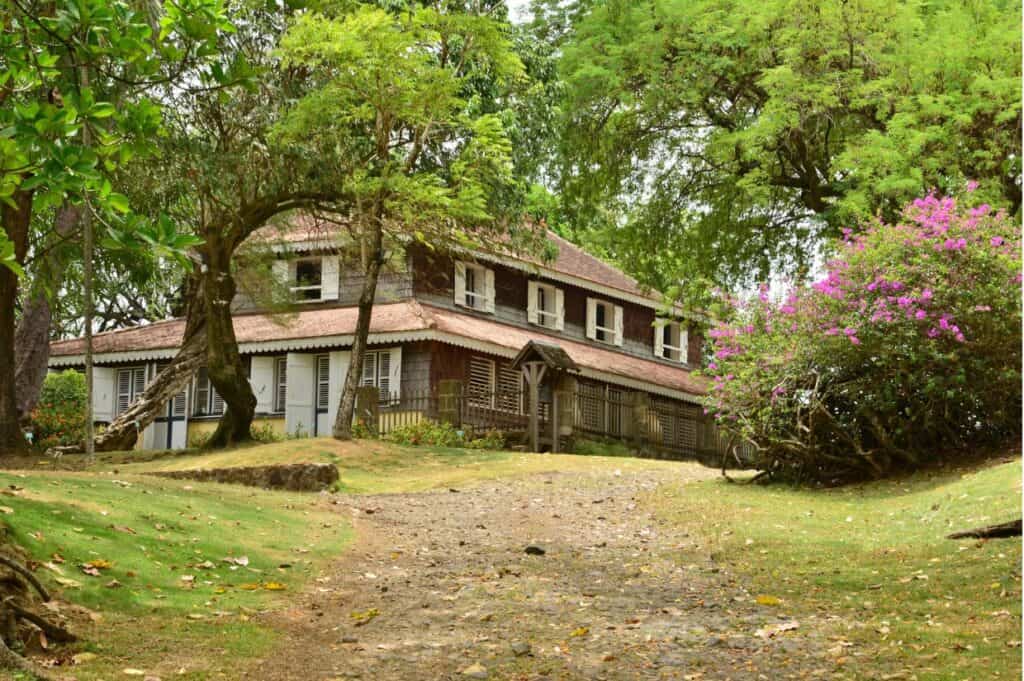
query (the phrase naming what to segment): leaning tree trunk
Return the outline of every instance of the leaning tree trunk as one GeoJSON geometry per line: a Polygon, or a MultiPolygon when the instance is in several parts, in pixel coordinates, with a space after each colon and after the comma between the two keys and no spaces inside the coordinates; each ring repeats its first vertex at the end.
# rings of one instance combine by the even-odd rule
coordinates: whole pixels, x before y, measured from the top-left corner
{"type": "Polygon", "coordinates": [[[231,307],[236,291],[236,286],[231,271],[230,259],[234,249],[224,246],[215,234],[210,234],[204,247],[207,257],[203,300],[207,316],[206,330],[207,346],[207,372],[211,383],[225,403],[225,410],[206,446],[210,448],[223,448],[251,439],[251,428],[257,401],[241,359],[233,326],[231,307]]]}
{"type": "Polygon", "coordinates": [[[194,374],[204,362],[206,353],[206,314],[202,299],[204,286],[200,278],[193,274],[189,287],[191,292],[186,312],[186,326],[180,349],[173,359],[146,387],[143,393],[102,432],[95,437],[95,451],[107,451],[126,450],[134,447],[140,433],[158,417],[169,401],[186,387],[194,374]]]}
{"type": "MultiPolygon", "coordinates": [[[[206,359],[205,307],[202,303],[202,285],[195,285],[196,278],[194,275],[189,284],[190,294],[186,315],[186,326],[180,349],[175,356],[146,387],[143,393],[112,421],[109,426],[94,438],[94,452],[131,450],[136,444],[139,434],[159,416],[169,401],[186,387],[194,374],[206,359]]],[[[59,454],[84,452],[83,443],[73,445],[53,448],[50,452],[59,454]]]]}
{"type": "Polygon", "coordinates": [[[379,274],[384,261],[382,228],[378,220],[374,226],[368,253],[369,257],[365,270],[365,276],[358,305],[358,314],[349,367],[333,428],[333,437],[340,440],[352,440],[352,425],[356,391],[361,377],[379,274]]]}
{"type": "MultiPolygon", "coordinates": [[[[26,442],[22,433],[19,418],[15,377],[15,317],[19,283],[19,277],[7,267],[0,265],[0,451],[26,448],[26,442]]],[[[0,220],[8,238],[13,243],[15,260],[23,265],[27,252],[28,236],[32,210],[32,193],[18,191],[13,197],[13,206],[5,202],[0,209],[0,220]]]]}
{"type": "MultiPolygon", "coordinates": [[[[65,264],[52,250],[45,256],[43,266],[35,271],[31,291],[23,305],[15,336],[15,386],[19,415],[22,420],[26,419],[36,406],[48,368],[52,314],[49,292],[58,292],[64,284],[65,264]]],[[[66,202],[57,211],[54,221],[54,231],[57,239],[68,238],[78,227],[83,209],[66,202]]]]}

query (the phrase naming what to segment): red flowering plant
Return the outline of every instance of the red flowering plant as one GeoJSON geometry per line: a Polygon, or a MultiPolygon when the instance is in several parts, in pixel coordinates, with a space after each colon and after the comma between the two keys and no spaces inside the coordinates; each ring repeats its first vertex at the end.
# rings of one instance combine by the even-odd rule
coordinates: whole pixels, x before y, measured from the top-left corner
{"type": "Polygon", "coordinates": [[[917,467],[971,446],[1021,437],[1021,229],[1017,220],[986,205],[968,206],[956,199],[927,196],[906,207],[897,225],[878,221],[857,231],[845,230],[824,277],[811,285],[792,287],[781,300],[771,300],[765,287],[756,299],[735,306],[731,315],[709,332],[714,356],[708,367],[713,381],[706,407],[726,432],[753,453],[754,465],[772,477],[794,480],[835,481],[917,467]]]}
{"type": "Polygon", "coordinates": [[[60,373],[51,373],[46,376],[41,391],[38,403],[31,415],[31,422],[34,444],[43,449],[60,445],[69,445],[81,442],[85,438],[86,418],[86,388],[84,375],[73,370],[67,370],[60,373]]]}

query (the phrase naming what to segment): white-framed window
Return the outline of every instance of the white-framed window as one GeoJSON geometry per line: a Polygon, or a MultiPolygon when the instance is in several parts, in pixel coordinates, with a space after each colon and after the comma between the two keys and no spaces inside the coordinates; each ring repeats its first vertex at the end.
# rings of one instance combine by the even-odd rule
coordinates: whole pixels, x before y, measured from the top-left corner
{"type": "Polygon", "coordinates": [[[495,409],[512,413],[522,413],[523,403],[523,382],[522,373],[506,362],[498,362],[494,359],[478,356],[471,356],[469,366],[469,379],[467,387],[467,395],[470,406],[488,409],[495,409]]]}
{"type": "Polygon", "coordinates": [[[365,352],[360,386],[372,386],[377,387],[380,393],[380,400],[383,404],[393,400],[398,400],[400,396],[401,348],[365,352]]]}
{"type": "Polygon", "coordinates": [[[274,357],[274,390],[273,413],[283,413],[286,411],[287,397],[287,356],[274,357]]]}
{"type": "Polygon", "coordinates": [[[534,281],[529,281],[528,286],[528,300],[527,313],[529,323],[550,329],[560,331],[564,329],[564,295],[562,290],[552,285],[534,281]]]}
{"type": "Polygon", "coordinates": [[[117,392],[115,406],[115,416],[126,411],[131,404],[144,391],[146,383],[146,371],[144,366],[118,368],[116,380],[117,392]]]}
{"type": "MultiPolygon", "coordinates": [[[[175,418],[181,417],[185,417],[187,413],[187,387],[173,397],[169,402],[169,408],[167,411],[168,415],[175,418]]],[[[154,378],[165,368],[170,364],[167,362],[160,362],[155,367],[154,378]]]]}
{"type": "Polygon", "coordinates": [[[222,397],[216,392],[209,379],[207,368],[202,366],[196,373],[193,405],[193,414],[197,416],[218,415],[224,412],[224,402],[222,397]]]}
{"type": "Polygon", "coordinates": [[[619,346],[623,345],[623,308],[612,303],[594,298],[587,298],[587,337],[600,342],[619,346]]]}
{"type": "Polygon", "coordinates": [[[339,257],[334,255],[316,255],[287,260],[277,260],[274,264],[275,277],[286,284],[297,302],[312,302],[337,299],[339,286],[339,257]]]}
{"type": "Polygon", "coordinates": [[[316,356],[316,409],[321,412],[327,412],[329,401],[329,375],[330,357],[326,354],[316,356]]]}
{"type": "Polygon", "coordinates": [[[494,313],[495,286],[494,281],[494,271],[479,264],[463,262],[456,262],[454,277],[454,302],[458,305],[472,309],[490,313],[494,313]]]}
{"type": "Polygon", "coordinates": [[[656,321],[654,329],[654,353],[657,357],[680,363],[686,363],[688,358],[688,336],[686,327],[683,323],[675,321],[668,322],[656,321]]]}
{"type": "Polygon", "coordinates": [[[318,257],[303,258],[293,261],[292,266],[291,290],[298,301],[317,301],[322,299],[323,279],[323,258],[318,257]]]}

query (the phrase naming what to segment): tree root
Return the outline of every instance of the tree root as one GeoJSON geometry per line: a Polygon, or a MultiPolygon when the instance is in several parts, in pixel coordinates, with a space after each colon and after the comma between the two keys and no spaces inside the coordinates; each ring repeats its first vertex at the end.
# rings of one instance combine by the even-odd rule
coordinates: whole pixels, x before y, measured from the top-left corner
{"type": "Polygon", "coordinates": [[[77,637],[69,631],[60,626],[51,623],[41,616],[35,613],[21,607],[8,598],[3,605],[13,611],[15,615],[30,622],[42,630],[48,639],[60,643],[67,643],[77,641],[77,637]]]}
{"type": "Polygon", "coordinates": [[[16,653],[9,648],[4,641],[0,637],[0,669],[4,669],[20,671],[39,681],[60,681],[56,677],[51,675],[39,668],[29,660],[16,653]]]}
{"type": "Polygon", "coordinates": [[[52,599],[47,591],[31,571],[16,561],[1,554],[0,555],[0,564],[5,566],[16,572],[27,580],[36,590],[44,602],[48,602],[52,599]]]}
{"type": "Polygon", "coordinates": [[[1022,535],[1022,518],[1017,520],[999,524],[976,528],[970,530],[958,532],[947,535],[948,539],[975,538],[979,539],[1002,538],[1013,537],[1022,535]]]}

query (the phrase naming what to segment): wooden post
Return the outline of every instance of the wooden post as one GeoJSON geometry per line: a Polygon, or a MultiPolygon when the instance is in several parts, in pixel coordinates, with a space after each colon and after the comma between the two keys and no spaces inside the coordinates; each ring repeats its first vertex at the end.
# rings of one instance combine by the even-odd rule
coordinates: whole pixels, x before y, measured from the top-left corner
{"type": "Polygon", "coordinates": [[[555,390],[552,394],[552,422],[551,426],[552,434],[552,453],[559,453],[560,447],[559,411],[560,410],[559,399],[559,392],[555,390]]]}
{"type": "Polygon", "coordinates": [[[522,370],[530,390],[530,401],[529,426],[532,451],[538,452],[540,448],[539,439],[539,419],[540,415],[539,400],[539,388],[547,367],[544,362],[532,361],[524,363],[522,370]]]}

